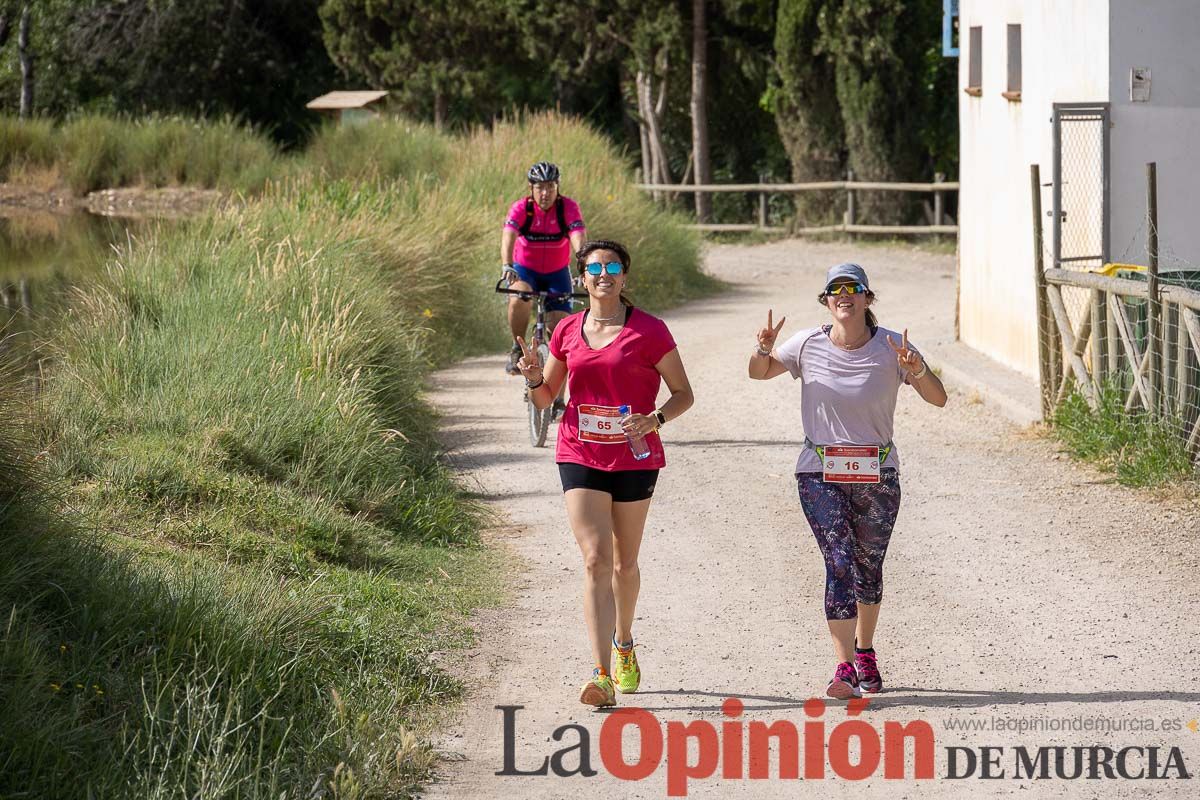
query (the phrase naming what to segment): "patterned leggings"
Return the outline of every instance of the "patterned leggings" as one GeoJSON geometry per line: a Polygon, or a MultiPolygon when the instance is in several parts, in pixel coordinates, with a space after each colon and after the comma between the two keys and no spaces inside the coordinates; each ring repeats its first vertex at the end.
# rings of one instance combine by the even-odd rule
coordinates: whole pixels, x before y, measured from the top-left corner
{"type": "Polygon", "coordinates": [[[800,501],[825,561],[826,571],[825,611],[827,619],[853,619],[857,617],[857,603],[874,604],[882,600],[882,568],[884,558],[899,508],[901,496],[898,472],[893,469],[884,469],[878,484],[841,484],[824,482],[821,473],[798,473],[797,480],[800,501]]]}

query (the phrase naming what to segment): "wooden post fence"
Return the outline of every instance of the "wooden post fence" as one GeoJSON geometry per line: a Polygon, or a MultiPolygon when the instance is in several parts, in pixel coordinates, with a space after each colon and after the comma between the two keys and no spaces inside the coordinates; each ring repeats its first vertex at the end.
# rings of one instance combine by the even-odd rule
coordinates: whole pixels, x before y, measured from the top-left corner
{"type": "Polygon", "coordinates": [[[1148,227],[1147,238],[1148,272],[1148,294],[1147,347],[1149,383],[1149,398],[1148,411],[1153,414],[1159,411],[1160,373],[1160,341],[1161,303],[1159,295],[1157,201],[1156,162],[1151,162],[1146,165],[1147,185],[1147,209],[1148,227]]]}
{"type": "MultiPolygon", "coordinates": [[[[768,194],[765,190],[758,193],[758,224],[760,229],[766,229],[768,226],[768,194]]],[[[760,174],[759,179],[761,183],[766,184],[765,176],[760,174]]]]}
{"type": "Polygon", "coordinates": [[[1037,315],[1041,411],[1043,419],[1048,419],[1053,411],[1054,389],[1058,384],[1055,366],[1062,348],[1057,342],[1057,329],[1050,315],[1044,272],[1043,257],[1044,248],[1042,226],[1042,209],[1039,165],[1032,163],[1031,168],[1031,201],[1033,228],[1034,276],[1037,303],[1037,315]]]}
{"type": "Polygon", "coordinates": [[[691,193],[722,193],[729,192],[752,193],[759,195],[758,221],[750,223],[722,223],[694,224],[687,227],[701,231],[789,233],[797,235],[838,233],[898,235],[957,234],[957,225],[943,224],[945,215],[943,202],[942,218],[932,225],[886,225],[860,224],[857,219],[857,191],[929,192],[934,194],[936,202],[946,191],[958,191],[960,183],[941,180],[929,183],[883,182],[844,180],[795,183],[708,184],[672,184],[638,183],[634,187],[649,192],[654,197],[691,193]],[[840,224],[794,228],[772,227],[766,224],[769,219],[769,206],[767,202],[771,194],[794,194],[811,191],[847,191],[847,207],[840,224]]]}
{"type": "Polygon", "coordinates": [[[850,187],[854,180],[854,175],[853,171],[848,169],[846,173],[847,177],[846,181],[847,185],[846,196],[846,210],[844,216],[844,223],[848,229],[856,224],[856,199],[854,189],[850,187]]]}
{"type": "MultiPolygon", "coordinates": [[[[942,191],[934,190],[934,216],[933,223],[936,227],[942,225],[944,210],[944,200],[942,191]]],[[[939,184],[944,183],[945,179],[944,173],[938,172],[934,174],[934,183],[939,184]]]]}

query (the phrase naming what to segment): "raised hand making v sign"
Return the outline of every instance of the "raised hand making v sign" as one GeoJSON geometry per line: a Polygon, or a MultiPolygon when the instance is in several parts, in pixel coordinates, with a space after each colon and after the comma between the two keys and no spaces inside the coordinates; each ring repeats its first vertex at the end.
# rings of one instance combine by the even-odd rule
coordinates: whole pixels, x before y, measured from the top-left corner
{"type": "Polygon", "coordinates": [[[516,340],[522,353],[517,363],[517,367],[525,379],[529,389],[535,389],[541,386],[544,381],[542,369],[543,369],[536,346],[532,346],[526,343],[523,337],[518,336],[516,340]]]}
{"type": "Polygon", "coordinates": [[[882,564],[900,503],[899,454],[892,438],[898,389],[907,382],[932,405],[943,406],[948,398],[939,379],[926,365],[920,352],[909,344],[907,329],[901,334],[880,327],[869,307],[876,301],[864,269],[857,264],[840,264],[830,269],[818,301],[830,313],[831,323],[797,333],[776,349],[775,342],[784,322],[773,325],[773,311],[769,311],[767,325],[757,333],[757,346],[749,361],[749,377],[761,380],[788,373],[802,382],[800,405],[806,444],[796,463],[795,472],[801,504],[826,564],[825,611],[838,663],[826,694],[842,699],[883,689],[873,644],[882,596],[882,564]]]}
{"type": "Polygon", "coordinates": [[[786,320],[786,316],[782,318],[777,325],[773,325],[773,310],[769,309],[766,327],[762,328],[757,335],[758,349],[760,355],[769,355],[773,349],[776,339],[786,320]]]}

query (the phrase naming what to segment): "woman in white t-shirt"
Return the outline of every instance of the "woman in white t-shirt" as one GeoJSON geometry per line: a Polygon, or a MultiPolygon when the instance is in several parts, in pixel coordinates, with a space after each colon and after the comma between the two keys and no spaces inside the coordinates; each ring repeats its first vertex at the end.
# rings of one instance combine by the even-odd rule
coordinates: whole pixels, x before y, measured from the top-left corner
{"type": "Polygon", "coordinates": [[[845,263],[831,268],[818,301],[830,311],[831,323],[796,334],[774,350],[775,341],[785,321],[775,324],[770,310],[767,325],[757,333],[757,348],[750,358],[749,377],[762,381],[787,373],[802,381],[801,413],[806,439],[794,470],[802,507],[819,545],[826,565],[825,613],[839,662],[826,690],[828,695],[840,699],[881,691],[882,682],[872,642],[882,598],[882,563],[900,505],[899,454],[892,440],[894,414],[899,388],[907,382],[926,401],[941,408],[947,401],[946,390],[915,347],[909,344],[907,335],[879,327],[870,306],[875,298],[861,265],[845,263]]]}

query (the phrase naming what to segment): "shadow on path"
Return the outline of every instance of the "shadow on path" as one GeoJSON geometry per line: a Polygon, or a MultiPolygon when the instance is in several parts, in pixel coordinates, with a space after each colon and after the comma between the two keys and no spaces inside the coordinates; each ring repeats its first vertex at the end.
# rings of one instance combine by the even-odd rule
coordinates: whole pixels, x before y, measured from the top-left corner
{"type": "MultiPolygon", "coordinates": [[[[1016,692],[905,687],[895,687],[877,695],[863,695],[871,701],[868,708],[877,710],[905,707],[960,709],[1000,706],[1027,706],[1057,703],[1073,703],[1090,704],[1159,701],[1194,704],[1200,702],[1200,692],[1140,691],[1116,691],[1085,693],[1057,692],[1016,692]]],[[[812,698],[726,694],[708,691],[683,689],[637,692],[637,697],[658,695],[693,698],[713,698],[719,700],[715,704],[671,706],[637,706],[648,711],[686,711],[720,714],[722,701],[735,697],[745,704],[745,712],[773,712],[803,709],[805,701],[812,698]]],[[[819,696],[826,703],[841,703],[831,698],[819,696]]]]}

